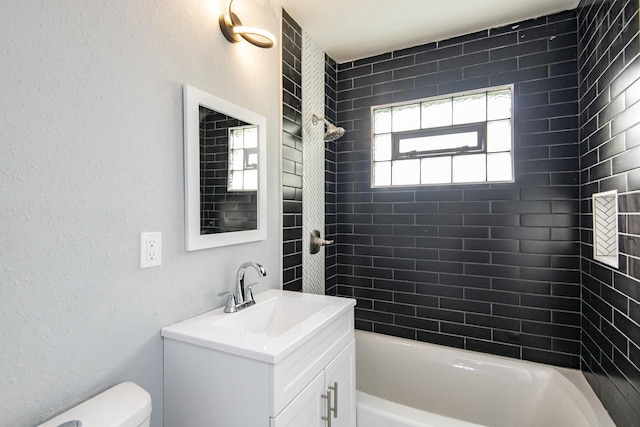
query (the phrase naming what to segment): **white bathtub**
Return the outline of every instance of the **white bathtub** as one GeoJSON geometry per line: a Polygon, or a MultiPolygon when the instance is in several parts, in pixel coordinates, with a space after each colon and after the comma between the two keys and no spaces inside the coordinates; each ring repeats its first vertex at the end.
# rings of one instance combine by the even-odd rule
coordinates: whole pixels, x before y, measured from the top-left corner
{"type": "Polygon", "coordinates": [[[475,427],[479,426],[502,427],[616,427],[580,371],[555,367],[413,341],[360,331],[356,331],[357,427],[475,427]]]}

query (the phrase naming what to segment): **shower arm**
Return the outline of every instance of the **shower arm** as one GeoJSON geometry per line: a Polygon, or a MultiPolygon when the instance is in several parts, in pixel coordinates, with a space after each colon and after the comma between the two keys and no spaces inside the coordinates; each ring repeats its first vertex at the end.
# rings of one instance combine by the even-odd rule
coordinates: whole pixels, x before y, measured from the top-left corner
{"type": "Polygon", "coordinates": [[[312,124],[316,125],[319,121],[323,121],[326,125],[330,124],[330,123],[326,118],[317,116],[318,115],[313,114],[312,117],[312,124]]]}

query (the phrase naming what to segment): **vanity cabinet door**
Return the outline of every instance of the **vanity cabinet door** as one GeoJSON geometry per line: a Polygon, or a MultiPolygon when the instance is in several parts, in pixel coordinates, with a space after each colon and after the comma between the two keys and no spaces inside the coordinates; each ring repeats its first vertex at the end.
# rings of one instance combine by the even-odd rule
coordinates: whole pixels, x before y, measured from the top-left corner
{"type": "Polygon", "coordinates": [[[355,369],[355,341],[352,340],[348,346],[326,367],[325,372],[326,387],[332,392],[332,400],[330,403],[333,409],[331,427],[356,427],[356,404],[355,369]]]}
{"type": "Polygon", "coordinates": [[[283,411],[274,418],[271,418],[271,427],[324,427],[326,422],[321,418],[325,415],[326,409],[325,399],[321,397],[325,392],[325,375],[322,371],[301,393],[292,400],[283,411]]]}

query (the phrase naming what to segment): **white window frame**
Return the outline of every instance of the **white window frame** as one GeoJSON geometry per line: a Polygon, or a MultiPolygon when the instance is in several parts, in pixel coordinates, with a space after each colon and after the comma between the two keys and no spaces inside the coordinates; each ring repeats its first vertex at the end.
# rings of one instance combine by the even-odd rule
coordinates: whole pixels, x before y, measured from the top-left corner
{"type": "Polygon", "coordinates": [[[371,111],[371,188],[378,188],[438,186],[484,184],[513,183],[515,179],[514,144],[514,103],[515,96],[514,85],[510,84],[448,94],[396,103],[372,106],[371,111]],[[487,107],[484,121],[436,127],[428,127],[422,128],[422,116],[420,118],[421,128],[398,132],[381,133],[377,135],[390,135],[392,143],[391,170],[391,184],[375,184],[375,164],[381,162],[375,162],[375,111],[390,108],[412,105],[417,105],[422,114],[422,103],[455,98],[477,94],[495,92],[508,89],[511,94],[511,117],[498,119],[488,119],[489,112],[487,107]],[[411,159],[438,158],[449,157],[451,161],[451,182],[400,184],[393,184],[393,162],[411,159]],[[510,120],[511,132],[511,145],[509,151],[503,151],[499,153],[509,153],[511,160],[511,179],[505,180],[489,180],[487,176],[487,154],[493,154],[487,151],[487,129],[490,122],[502,122],[510,120]],[[455,131],[475,127],[479,130],[478,137],[479,146],[467,148],[450,149],[404,153],[399,153],[398,146],[399,139],[403,136],[418,138],[422,135],[429,136],[435,134],[455,134],[455,131]],[[466,182],[454,182],[453,171],[454,158],[478,154],[485,155],[485,179],[466,182]]]}
{"type": "Polygon", "coordinates": [[[250,164],[249,161],[250,155],[258,156],[258,146],[250,148],[245,148],[243,143],[243,149],[235,149],[232,145],[233,132],[240,130],[243,132],[243,141],[244,139],[244,132],[248,129],[256,129],[256,139],[257,137],[257,125],[245,125],[241,126],[229,127],[228,132],[228,181],[227,190],[230,192],[246,192],[257,191],[257,179],[255,187],[247,185],[244,179],[241,187],[235,187],[232,185],[233,179],[232,177],[234,172],[243,172],[250,170],[255,170],[257,175],[258,167],[258,163],[250,164]],[[243,167],[240,169],[234,169],[232,163],[232,151],[243,151],[243,167]]]}

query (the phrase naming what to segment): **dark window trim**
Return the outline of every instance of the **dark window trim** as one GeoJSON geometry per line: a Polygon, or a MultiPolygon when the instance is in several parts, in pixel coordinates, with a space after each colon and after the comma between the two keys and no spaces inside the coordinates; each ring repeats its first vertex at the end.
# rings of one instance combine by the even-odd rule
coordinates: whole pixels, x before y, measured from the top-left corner
{"type": "Polygon", "coordinates": [[[392,133],[392,160],[432,157],[466,153],[470,154],[475,153],[486,153],[487,127],[487,122],[478,122],[470,124],[455,125],[436,128],[422,129],[413,131],[395,132],[392,133]],[[400,153],[399,147],[401,139],[409,139],[434,136],[443,135],[452,135],[469,132],[476,132],[478,136],[477,145],[473,147],[436,150],[414,151],[404,153],[400,153]]]}
{"type": "Polygon", "coordinates": [[[258,152],[257,147],[253,147],[251,148],[244,148],[244,165],[243,170],[254,170],[258,168],[258,164],[256,163],[250,163],[249,158],[253,153],[257,156],[258,152]]]}

